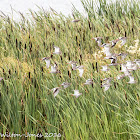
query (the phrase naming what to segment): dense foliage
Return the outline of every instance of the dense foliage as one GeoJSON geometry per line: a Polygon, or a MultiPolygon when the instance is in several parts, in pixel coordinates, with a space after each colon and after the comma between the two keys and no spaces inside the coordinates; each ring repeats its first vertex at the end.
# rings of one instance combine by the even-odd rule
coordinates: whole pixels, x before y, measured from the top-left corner
{"type": "Polygon", "coordinates": [[[121,48],[116,45],[113,51],[128,53],[127,60],[131,60],[140,59],[140,47],[139,43],[140,35],[139,31],[140,29],[140,5],[135,1],[118,1],[109,3],[105,0],[100,0],[95,2],[87,0],[81,0],[87,17],[83,16],[74,6],[72,16],[66,16],[59,14],[54,10],[47,12],[43,9],[38,12],[30,11],[32,17],[28,19],[20,12],[21,20],[18,22],[1,12],[0,23],[0,77],[4,77],[0,84],[0,133],[10,132],[20,134],[27,134],[27,132],[34,134],[40,133],[44,135],[47,133],[61,133],[61,139],[72,140],[76,140],[80,139],[85,140],[102,139],[121,139],[140,139],[140,70],[135,71],[133,74],[137,82],[136,84],[127,84],[129,78],[126,78],[120,81],[114,78],[111,88],[108,91],[104,92],[100,82],[103,79],[107,77],[115,77],[119,74],[118,68],[112,68],[110,72],[105,73],[100,70],[102,65],[109,62],[103,60],[104,56],[94,40],[90,39],[99,36],[103,37],[103,43],[108,42],[122,36],[127,37],[127,43],[121,48]],[[60,72],[62,73],[54,74],[47,73],[51,70],[46,68],[45,62],[39,60],[42,58],[51,55],[54,50],[53,45],[60,47],[62,54],[60,55],[52,55],[51,63],[57,62],[60,72]],[[76,61],[80,64],[84,65],[84,72],[83,77],[79,77],[77,71],[72,71],[70,66],[67,63],[72,60],[76,61]],[[60,91],[56,98],[53,97],[51,89],[60,85],[66,81],[73,84],[69,87],[60,91]],[[71,96],[74,89],[78,89],[83,94],[78,99],[71,96]],[[91,85],[83,86],[83,84],[88,78],[92,78],[94,82],[93,87],[91,85]],[[70,21],[74,19],[80,19],[80,21],[75,23],[70,21]]]}

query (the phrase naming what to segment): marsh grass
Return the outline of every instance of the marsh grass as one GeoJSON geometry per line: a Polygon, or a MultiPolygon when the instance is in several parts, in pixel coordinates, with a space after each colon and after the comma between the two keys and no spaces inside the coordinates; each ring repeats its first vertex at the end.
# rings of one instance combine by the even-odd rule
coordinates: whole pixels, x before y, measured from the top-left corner
{"type": "MultiPolygon", "coordinates": [[[[109,4],[104,0],[99,0],[95,9],[93,1],[83,0],[82,1],[83,6],[88,16],[86,19],[74,6],[72,16],[65,17],[65,16],[56,12],[52,9],[51,13],[47,12],[43,9],[40,8],[40,12],[35,12],[30,10],[31,16],[32,16],[30,20],[24,17],[23,13],[18,13],[22,16],[20,22],[17,22],[3,13],[1,13],[0,24],[0,76],[5,78],[0,84],[0,127],[0,132],[4,134],[8,132],[20,134],[27,134],[27,132],[34,134],[41,133],[45,136],[45,133],[61,133],[61,139],[71,140],[74,139],[78,140],[79,139],[87,140],[91,139],[114,139],[127,139],[140,139],[140,106],[139,102],[140,98],[140,71],[138,70],[133,73],[138,83],[132,85],[127,84],[128,78],[125,78],[120,81],[114,80],[110,89],[105,93],[101,87],[101,79],[108,77],[116,77],[119,73],[116,68],[111,68],[110,72],[105,73],[100,70],[102,65],[110,62],[103,60],[103,54],[95,41],[91,40],[92,37],[103,36],[103,42],[108,42],[121,36],[125,36],[128,38],[126,44],[120,49],[118,44],[114,49],[114,51],[119,52],[119,51],[126,52],[129,50],[129,46],[135,46],[135,40],[140,40],[139,28],[140,30],[140,21],[139,17],[140,13],[139,4],[134,1],[113,2],[109,4]],[[54,55],[51,60],[52,65],[56,61],[61,72],[60,74],[50,74],[48,73],[50,69],[46,69],[45,63],[40,61],[41,58],[48,56],[54,51],[53,46],[59,46],[62,52],[61,58],[59,55],[54,55]],[[76,61],[85,66],[85,72],[82,78],[79,77],[77,71],[72,71],[70,66],[66,64],[71,60],[76,61]],[[56,98],[53,97],[51,89],[60,85],[64,80],[73,84],[65,90],[60,90],[60,92],[56,98]],[[71,96],[73,89],[77,89],[84,94],[77,99],[71,96]],[[88,78],[93,78],[94,82],[93,86],[83,86],[83,84],[88,78]],[[77,23],[72,23],[73,18],[82,20],[77,23]]],[[[135,55],[128,51],[128,55],[127,60],[139,59],[140,55],[135,55]]],[[[140,47],[139,43],[137,43],[138,50],[140,47]]]]}

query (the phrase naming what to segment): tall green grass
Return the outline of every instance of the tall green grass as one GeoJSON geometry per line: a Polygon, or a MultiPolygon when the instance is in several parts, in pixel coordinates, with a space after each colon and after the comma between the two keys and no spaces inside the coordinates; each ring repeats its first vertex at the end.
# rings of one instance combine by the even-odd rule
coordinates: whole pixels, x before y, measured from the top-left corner
{"type": "MultiPolygon", "coordinates": [[[[101,87],[100,80],[106,77],[115,77],[119,73],[115,68],[109,73],[104,73],[100,71],[102,63],[106,63],[100,59],[95,57],[95,52],[101,51],[100,50],[96,43],[91,38],[99,36],[103,36],[103,42],[107,42],[122,36],[126,36],[128,39],[126,44],[122,49],[123,52],[127,52],[128,47],[135,44],[134,40],[140,39],[139,28],[140,30],[140,11],[139,4],[135,1],[118,1],[108,4],[106,0],[101,0],[97,1],[97,6],[93,1],[81,0],[88,17],[83,16],[74,6],[72,16],[65,16],[54,11],[48,12],[40,8],[40,12],[30,11],[31,18],[27,19],[22,13],[18,13],[22,16],[20,22],[15,21],[3,13],[1,13],[0,24],[0,76],[5,79],[0,83],[0,133],[10,132],[20,134],[27,134],[27,132],[34,134],[40,133],[44,135],[47,133],[61,133],[61,139],[71,140],[74,139],[90,140],[97,139],[103,140],[104,139],[121,139],[140,139],[140,106],[139,102],[140,98],[140,70],[136,70],[133,74],[137,81],[137,83],[133,85],[127,84],[128,79],[126,78],[120,81],[114,80],[110,89],[105,93],[101,87]],[[44,57],[50,56],[53,51],[53,45],[60,47],[62,54],[62,58],[58,55],[54,55],[50,63],[58,62],[61,74],[49,74],[45,66],[45,63],[39,60],[44,57]],[[77,72],[72,70],[66,63],[70,61],[71,59],[85,66],[85,71],[82,78],[79,77],[77,72]],[[64,80],[73,84],[65,90],[61,90],[56,98],[53,97],[51,89],[60,85],[64,80]],[[77,99],[72,97],[73,89],[80,89],[78,90],[84,94],[77,99]],[[94,83],[94,87],[90,86],[83,86],[85,80],[93,77],[94,83]],[[74,18],[82,20],[76,24],[71,22],[74,18]],[[68,70],[71,75],[68,75],[68,70]]],[[[134,55],[128,54],[127,60],[139,59],[140,55],[134,55]]],[[[58,139],[53,137],[49,139],[58,139]]],[[[35,137],[30,138],[35,139],[35,137]]]]}

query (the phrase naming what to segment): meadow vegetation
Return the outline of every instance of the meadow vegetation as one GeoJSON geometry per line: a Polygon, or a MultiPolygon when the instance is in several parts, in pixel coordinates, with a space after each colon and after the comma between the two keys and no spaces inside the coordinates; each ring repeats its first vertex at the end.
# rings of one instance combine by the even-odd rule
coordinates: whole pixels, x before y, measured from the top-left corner
{"type": "MultiPolygon", "coordinates": [[[[95,37],[103,37],[103,43],[122,37],[127,37],[127,41],[125,45],[120,47],[119,43],[112,49],[116,53],[124,52],[128,54],[125,60],[131,60],[140,59],[140,46],[139,42],[140,38],[140,4],[136,1],[126,1],[126,0],[107,3],[107,0],[98,0],[96,3],[91,0],[81,0],[87,16],[82,15],[73,5],[72,15],[66,16],[52,9],[50,13],[41,8],[39,12],[30,11],[30,19],[25,17],[21,12],[21,20],[17,22],[10,17],[1,12],[0,17],[0,77],[4,77],[0,84],[0,133],[8,133],[27,134],[27,132],[34,134],[40,133],[44,135],[47,133],[60,133],[62,137],[53,137],[49,139],[82,140],[116,140],[140,139],[140,70],[134,71],[133,74],[137,82],[136,84],[128,84],[128,77],[121,80],[115,78],[119,73],[119,67],[112,67],[110,71],[106,72],[101,71],[101,66],[111,61],[103,60],[104,56],[102,50],[92,38],[95,37]],[[44,57],[51,57],[51,64],[56,62],[61,73],[53,74],[49,73],[50,69],[46,68],[45,62],[40,60],[44,57]],[[84,65],[84,74],[80,78],[77,71],[72,71],[71,66],[67,64],[70,61],[75,61],[80,65],[84,65]],[[58,86],[64,82],[68,82],[72,85],[66,89],[61,89],[59,93],[54,99],[51,89],[58,86]],[[114,79],[109,90],[105,92],[101,86],[101,79],[111,77],[114,79]],[[78,89],[83,94],[79,98],[75,98],[71,95],[74,89],[78,89]],[[62,52],[62,55],[51,55],[54,50],[54,46],[59,46],[62,52]],[[93,87],[90,85],[82,86],[89,77],[93,79],[93,87]],[[79,22],[72,22],[73,19],[79,19],[79,22]]],[[[120,64],[126,62],[119,59],[120,64]]]]}

